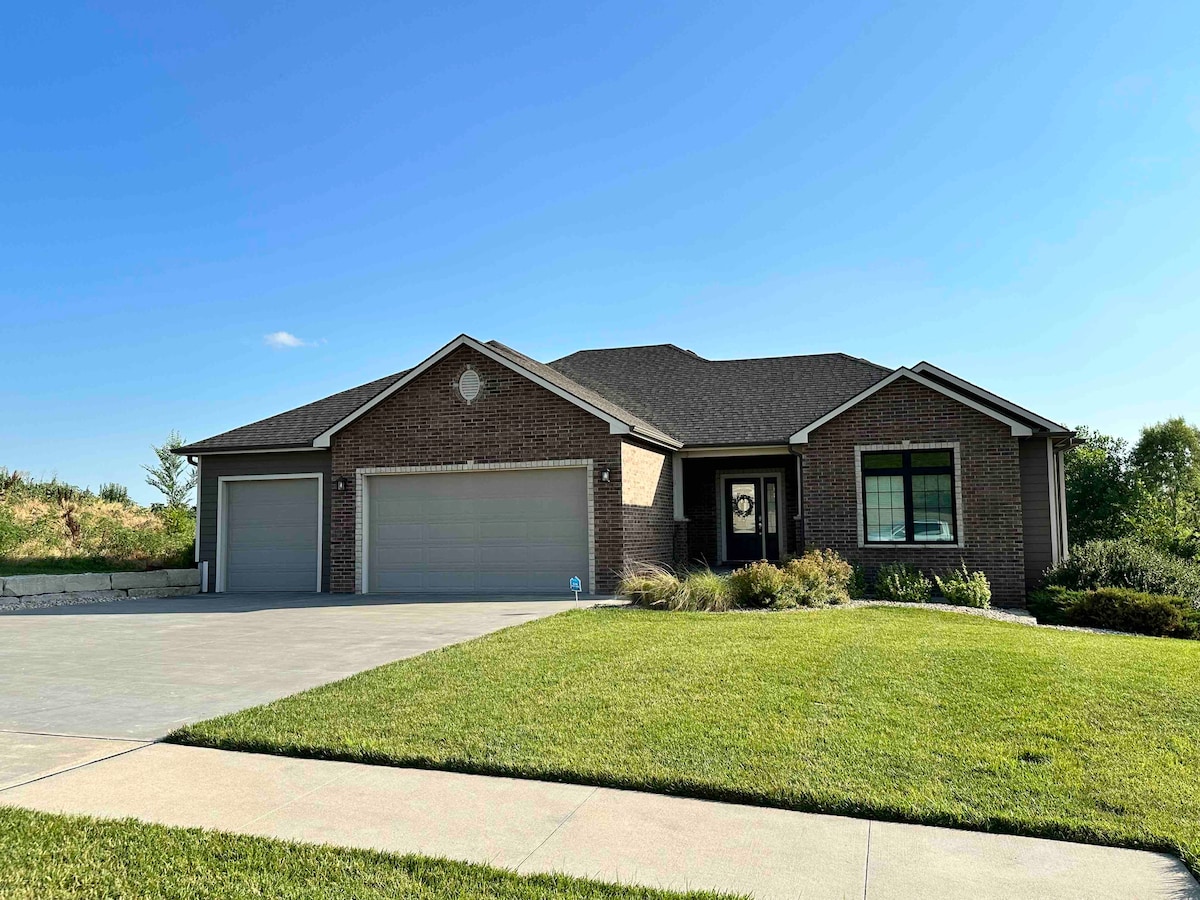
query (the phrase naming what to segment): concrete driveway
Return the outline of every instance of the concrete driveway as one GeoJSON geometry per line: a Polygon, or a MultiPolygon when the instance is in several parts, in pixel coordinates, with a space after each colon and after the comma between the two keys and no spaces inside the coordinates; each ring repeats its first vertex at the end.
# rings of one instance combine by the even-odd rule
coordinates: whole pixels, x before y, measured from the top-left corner
{"type": "Polygon", "coordinates": [[[290,594],[208,594],[182,598],[136,600],[0,613],[0,787],[140,746],[186,723],[260,704],[397,659],[411,656],[574,607],[573,601],[517,597],[488,599],[290,594]]]}

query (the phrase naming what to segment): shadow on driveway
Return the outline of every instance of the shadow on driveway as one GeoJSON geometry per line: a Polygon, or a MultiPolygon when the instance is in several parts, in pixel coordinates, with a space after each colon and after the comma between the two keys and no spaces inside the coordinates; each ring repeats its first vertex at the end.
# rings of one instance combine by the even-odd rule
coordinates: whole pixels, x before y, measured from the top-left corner
{"type": "MultiPolygon", "coordinates": [[[[279,592],[257,593],[213,593],[165,598],[144,598],[27,609],[0,610],[0,617],[23,616],[48,616],[242,613],[278,609],[343,608],[408,605],[506,603],[510,604],[559,603],[573,600],[573,594],[548,595],[526,594],[521,595],[417,594],[373,594],[369,595],[279,592]]],[[[612,598],[604,596],[580,596],[580,607],[612,598]]]]}

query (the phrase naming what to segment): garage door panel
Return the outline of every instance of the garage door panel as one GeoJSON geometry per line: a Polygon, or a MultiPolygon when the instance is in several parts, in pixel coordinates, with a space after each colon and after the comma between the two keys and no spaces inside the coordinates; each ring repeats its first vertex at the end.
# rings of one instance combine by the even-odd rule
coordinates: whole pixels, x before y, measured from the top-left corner
{"type": "Polygon", "coordinates": [[[477,526],[471,522],[432,522],[425,526],[425,539],[431,543],[445,543],[458,544],[475,541],[477,537],[477,526]]]}
{"type": "Polygon", "coordinates": [[[317,588],[320,527],[318,522],[319,482],[314,478],[230,480],[224,484],[223,511],[225,526],[224,590],[229,591],[313,591],[317,588]]]}
{"type": "Polygon", "coordinates": [[[373,591],[488,592],[563,592],[570,576],[586,578],[588,571],[586,469],[564,468],[378,476],[368,477],[368,589],[373,591]]]}

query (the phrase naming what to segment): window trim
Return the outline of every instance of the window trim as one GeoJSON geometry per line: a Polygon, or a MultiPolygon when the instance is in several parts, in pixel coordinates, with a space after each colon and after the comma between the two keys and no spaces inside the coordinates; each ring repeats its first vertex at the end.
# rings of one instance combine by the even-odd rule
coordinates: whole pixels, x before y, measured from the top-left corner
{"type": "Polygon", "coordinates": [[[914,548],[927,550],[946,549],[963,549],[965,545],[965,508],[963,504],[960,442],[906,442],[899,443],[864,445],[854,445],[854,463],[856,483],[858,547],[865,549],[914,548]],[[867,541],[865,519],[864,476],[862,465],[863,454],[876,452],[922,451],[927,450],[952,450],[952,490],[954,502],[955,542],[908,541],[894,542],[867,541]]]}

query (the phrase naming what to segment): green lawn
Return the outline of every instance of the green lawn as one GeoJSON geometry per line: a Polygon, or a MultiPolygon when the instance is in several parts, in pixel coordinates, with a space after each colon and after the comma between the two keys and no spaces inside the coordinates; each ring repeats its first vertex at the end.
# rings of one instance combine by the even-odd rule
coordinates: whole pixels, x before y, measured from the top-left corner
{"type": "Polygon", "coordinates": [[[0,808],[0,895],[9,900],[148,898],[235,900],[242,898],[287,898],[291,900],[396,900],[533,900],[537,898],[569,900],[655,900],[718,897],[710,893],[681,894],[615,886],[561,876],[519,876],[493,868],[421,857],[306,845],[192,829],[169,828],[132,821],[103,821],[0,808]]]}
{"type": "Polygon", "coordinates": [[[206,746],[593,783],[802,809],[1179,851],[1196,870],[1200,854],[1200,642],[1065,632],[919,609],[864,609],[762,614],[692,614],[613,609],[574,611],[374,670],[270,704],[194,725],[172,739],[206,746]]]}

